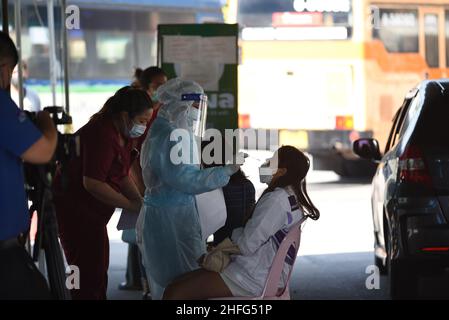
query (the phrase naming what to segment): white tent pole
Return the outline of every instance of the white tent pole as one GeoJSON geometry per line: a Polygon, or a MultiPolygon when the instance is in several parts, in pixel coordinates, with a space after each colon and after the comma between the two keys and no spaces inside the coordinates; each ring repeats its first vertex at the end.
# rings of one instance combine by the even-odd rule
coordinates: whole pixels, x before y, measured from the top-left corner
{"type": "Polygon", "coordinates": [[[56,53],[55,32],[54,9],[54,0],[48,0],[47,3],[48,26],[49,42],[49,54],[50,76],[50,80],[52,96],[52,105],[56,107],[56,87],[57,83],[56,64],[56,53]]]}

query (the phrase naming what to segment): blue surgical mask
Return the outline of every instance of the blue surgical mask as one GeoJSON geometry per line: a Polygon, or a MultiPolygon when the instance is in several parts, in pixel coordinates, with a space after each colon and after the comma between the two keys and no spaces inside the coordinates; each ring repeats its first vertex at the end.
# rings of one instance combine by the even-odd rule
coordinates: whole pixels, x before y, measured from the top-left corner
{"type": "Polygon", "coordinates": [[[137,138],[141,136],[145,133],[147,127],[145,125],[137,124],[134,123],[132,128],[129,131],[129,137],[133,138],[137,138]]]}
{"type": "Polygon", "coordinates": [[[155,103],[159,102],[158,97],[156,92],[154,92],[151,97],[152,102],[155,103]]]}

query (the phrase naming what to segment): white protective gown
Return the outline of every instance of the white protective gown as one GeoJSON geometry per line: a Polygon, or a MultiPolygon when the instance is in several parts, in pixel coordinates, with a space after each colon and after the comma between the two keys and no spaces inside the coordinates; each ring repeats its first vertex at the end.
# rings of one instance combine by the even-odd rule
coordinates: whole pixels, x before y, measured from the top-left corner
{"type": "Polygon", "coordinates": [[[194,82],[177,79],[172,79],[158,89],[157,93],[159,101],[163,104],[153,124],[143,145],[141,155],[141,164],[146,188],[144,202],[136,227],[137,235],[137,240],[142,252],[144,264],[151,289],[152,298],[156,300],[161,299],[166,286],[179,276],[199,268],[197,259],[207,251],[202,236],[198,214],[194,195],[207,192],[224,186],[228,183],[230,176],[236,171],[229,166],[201,170],[198,164],[198,155],[191,127],[188,118],[189,107],[191,102],[181,101],[181,94],[203,93],[201,87],[194,82]],[[192,163],[185,163],[177,164],[173,163],[172,150],[178,141],[171,141],[171,134],[177,129],[185,129],[189,131],[189,138],[186,144],[191,146],[192,163]]]}

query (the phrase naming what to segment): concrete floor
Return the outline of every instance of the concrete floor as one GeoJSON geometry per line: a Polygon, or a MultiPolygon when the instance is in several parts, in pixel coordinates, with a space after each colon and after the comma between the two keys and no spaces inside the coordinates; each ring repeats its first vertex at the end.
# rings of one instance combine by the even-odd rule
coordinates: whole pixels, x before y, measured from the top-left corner
{"type": "MultiPolygon", "coordinates": [[[[295,269],[292,276],[290,288],[291,292],[291,298],[294,300],[339,299],[352,300],[369,300],[388,299],[387,287],[385,278],[381,277],[379,290],[368,290],[365,286],[366,279],[369,275],[366,272],[366,266],[372,264],[372,252],[363,252],[359,253],[333,254],[299,256],[295,265],[295,269]]],[[[117,289],[120,282],[124,281],[126,265],[123,261],[126,260],[127,249],[127,245],[116,241],[111,241],[111,263],[109,271],[109,280],[108,299],[113,300],[140,300],[141,296],[140,292],[134,291],[121,291],[117,289]]]]}
{"type": "Polygon", "coordinates": [[[118,290],[118,287],[121,282],[125,281],[126,264],[128,245],[120,241],[114,240],[110,242],[110,247],[111,251],[109,273],[108,294],[108,299],[113,300],[138,300],[142,299],[141,293],[137,291],[126,291],[118,290]]]}

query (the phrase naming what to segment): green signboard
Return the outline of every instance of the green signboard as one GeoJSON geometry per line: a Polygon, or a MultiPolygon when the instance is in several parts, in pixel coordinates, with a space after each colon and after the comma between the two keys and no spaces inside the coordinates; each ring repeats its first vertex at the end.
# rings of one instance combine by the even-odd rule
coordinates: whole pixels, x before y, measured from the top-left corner
{"type": "Polygon", "coordinates": [[[198,82],[204,89],[208,97],[208,103],[207,128],[213,128],[223,131],[227,129],[238,129],[238,48],[237,44],[238,38],[238,24],[167,24],[158,26],[158,64],[167,74],[169,78],[178,77],[198,82]]]}

